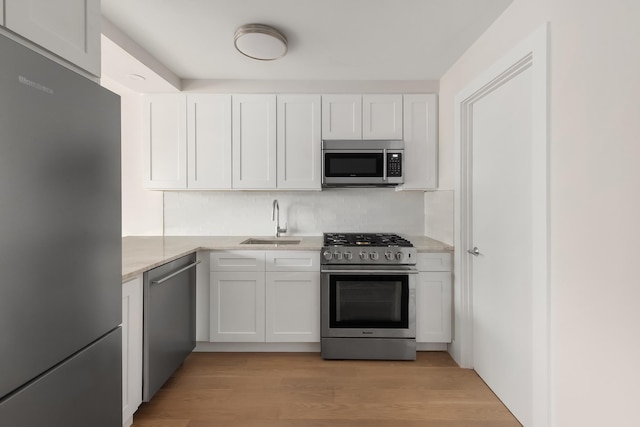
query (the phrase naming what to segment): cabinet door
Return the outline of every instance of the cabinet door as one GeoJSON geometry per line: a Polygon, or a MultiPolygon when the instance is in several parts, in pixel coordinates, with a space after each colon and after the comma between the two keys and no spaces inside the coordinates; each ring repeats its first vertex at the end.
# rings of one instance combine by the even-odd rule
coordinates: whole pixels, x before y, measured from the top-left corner
{"type": "Polygon", "coordinates": [[[321,189],[321,99],[319,95],[277,95],[277,187],[287,189],[321,189]]]}
{"type": "Polygon", "coordinates": [[[362,139],[362,99],[361,95],[322,95],[322,139],[342,140],[357,140],[362,139]]]}
{"type": "Polygon", "coordinates": [[[271,189],[276,188],[276,95],[233,95],[233,188],[244,189],[271,189]]]}
{"type": "Polygon", "coordinates": [[[5,6],[5,23],[6,27],[96,76],[100,76],[100,53],[101,19],[100,0],[4,0],[5,6]]]}
{"type": "Polygon", "coordinates": [[[123,425],[130,425],[133,415],[138,408],[142,401],[142,343],[143,337],[142,325],[143,295],[142,278],[138,277],[123,284],[122,295],[122,377],[123,425]]]}
{"type": "Polygon", "coordinates": [[[231,189],[231,95],[203,94],[200,95],[191,95],[187,96],[188,145],[188,173],[187,186],[191,189],[231,189]]]}
{"type": "Polygon", "coordinates": [[[266,342],[320,342],[320,273],[304,272],[267,272],[266,277],[266,342]]]}
{"type": "Polygon", "coordinates": [[[181,95],[147,95],[144,101],[144,123],[145,161],[146,170],[145,183],[145,188],[152,189],[186,189],[187,180],[186,159],[187,150],[186,111],[186,98],[181,95]]]}
{"type": "Polygon", "coordinates": [[[6,26],[4,18],[4,0],[0,0],[0,25],[5,26],[6,26]]]}
{"type": "Polygon", "coordinates": [[[211,342],[264,342],[265,338],[265,277],[264,272],[213,272],[211,278],[210,301],[211,312],[210,337],[211,342]]]}
{"type": "Polygon", "coordinates": [[[404,140],[405,144],[404,161],[404,174],[405,182],[401,189],[410,190],[424,190],[437,188],[438,184],[437,115],[435,94],[404,95],[404,140]]]}
{"type": "Polygon", "coordinates": [[[451,342],[452,304],[451,281],[451,272],[420,272],[418,275],[418,281],[416,289],[416,341],[426,343],[440,343],[451,342]]]}
{"type": "Polygon", "coordinates": [[[381,95],[363,95],[362,100],[363,117],[362,120],[362,139],[369,140],[378,140],[382,139],[399,140],[403,140],[403,95],[387,94],[381,95]]]}

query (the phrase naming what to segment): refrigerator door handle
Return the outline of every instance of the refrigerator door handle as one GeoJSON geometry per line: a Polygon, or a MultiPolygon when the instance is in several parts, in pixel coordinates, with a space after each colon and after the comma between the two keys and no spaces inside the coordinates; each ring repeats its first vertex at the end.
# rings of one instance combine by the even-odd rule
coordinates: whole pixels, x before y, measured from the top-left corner
{"type": "Polygon", "coordinates": [[[153,282],[150,283],[159,285],[181,273],[194,267],[201,263],[201,261],[199,260],[178,270],[160,279],[152,281],[153,282]]]}

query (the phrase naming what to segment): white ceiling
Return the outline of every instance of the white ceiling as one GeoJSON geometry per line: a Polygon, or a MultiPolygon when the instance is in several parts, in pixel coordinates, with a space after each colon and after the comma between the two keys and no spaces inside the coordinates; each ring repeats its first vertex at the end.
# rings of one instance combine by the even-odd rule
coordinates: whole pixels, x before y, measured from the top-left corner
{"type": "Polygon", "coordinates": [[[102,14],[133,41],[181,79],[319,80],[438,80],[508,6],[513,0],[128,0],[102,0],[102,14]],[[288,38],[289,50],[286,56],[276,61],[258,61],[250,59],[235,51],[233,44],[234,31],[240,26],[249,23],[260,23],[274,26],[288,38]]]}

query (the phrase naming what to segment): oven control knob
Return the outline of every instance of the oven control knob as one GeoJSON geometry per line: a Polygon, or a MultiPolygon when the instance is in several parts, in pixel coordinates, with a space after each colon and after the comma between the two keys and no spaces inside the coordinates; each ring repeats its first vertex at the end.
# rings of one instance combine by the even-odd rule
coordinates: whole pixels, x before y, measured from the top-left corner
{"type": "Polygon", "coordinates": [[[387,260],[393,260],[394,256],[394,255],[391,251],[387,251],[386,253],[385,251],[385,256],[387,260]]]}
{"type": "Polygon", "coordinates": [[[336,251],[334,254],[335,259],[338,260],[342,260],[343,256],[344,255],[340,252],[336,251]]]}
{"type": "Polygon", "coordinates": [[[331,252],[328,250],[327,250],[323,252],[323,255],[326,260],[331,260],[333,256],[332,252],[331,252]]]}
{"type": "Polygon", "coordinates": [[[378,260],[379,256],[380,255],[376,252],[372,252],[371,254],[370,252],[370,256],[371,260],[378,260]]]}
{"type": "Polygon", "coordinates": [[[367,260],[368,258],[368,253],[364,252],[360,252],[359,255],[361,260],[367,260]]]}
{"type": "Polygon", "coordinates": [[[348,251],[344,253],[344,259],[347,260],[351,260],[353,257],[352,253],[348,251]]]}
{"type": "Polygon", "coordinates": [[[397,252],[395,255],[396,260],[400,261],[401,259],[402,261],[403,256],[402,252],[397,252]]]}

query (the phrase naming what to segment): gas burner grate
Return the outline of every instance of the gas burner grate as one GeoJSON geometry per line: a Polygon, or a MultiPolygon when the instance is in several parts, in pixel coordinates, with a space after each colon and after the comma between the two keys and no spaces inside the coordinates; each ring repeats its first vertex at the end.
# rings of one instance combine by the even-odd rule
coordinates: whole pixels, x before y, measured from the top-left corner
{"type": "Polygon", "coordinates": [[[366,246],[389,247],[412,247],[413,245],[407,240],[395,234],[387,233],[324,233],[324,246],[366,246]]]}

